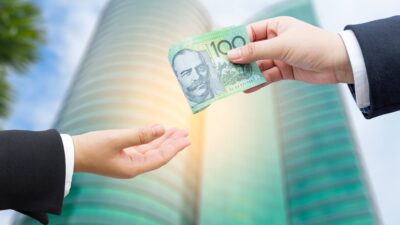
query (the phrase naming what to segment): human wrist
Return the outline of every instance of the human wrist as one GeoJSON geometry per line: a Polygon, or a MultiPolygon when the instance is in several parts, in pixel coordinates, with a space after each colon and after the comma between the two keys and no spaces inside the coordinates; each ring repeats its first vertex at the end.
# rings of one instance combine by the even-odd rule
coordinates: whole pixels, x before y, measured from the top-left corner
{"type": "Polygon", "coordinates": [[[338,46],[334,50],[336,53],[335,59],[336,59],[334,71],[338,83],[342,83],[353,84],[354,82],[354,77],[353,73],[349,56],[347,51],[346,46],[340,34],[335,34],[335,38],[337,43],[338,44],[334,46],[338,46]]]}
{"type": "Polygon", "coordinates": [[[76,136],[71,136],[73,143],[75,152],[74,157],[74,162],[75,160],[74,167],[74,172],[85,172],[84,162],[83,161],[84,157],[82,157],[82,146],[81,141],[82,135],[74,135],[76,136]]]}

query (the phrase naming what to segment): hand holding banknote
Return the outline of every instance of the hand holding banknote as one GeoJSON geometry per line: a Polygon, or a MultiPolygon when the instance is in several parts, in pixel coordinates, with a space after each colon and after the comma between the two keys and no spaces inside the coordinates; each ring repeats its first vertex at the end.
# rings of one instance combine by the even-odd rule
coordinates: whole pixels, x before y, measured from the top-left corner
{"type": "Polygon", "coordinates": [[[298,80],[318,84],[349,83],[353,83],[353,74],[344,43],[339,35],[335,33],[328,32],[293,18],[289,17],[277,17],[253,23],[247,26],[247,31],[250,42],[244,46],[232,50],[228,52],[228,56],[232,63],[243,64],[256,62],[264,76],[268,82],[252,88],[246,91],[248,93],[255,91],[273,82],[285,79],[292,80],[298,80]]]}
{"type": "Polygon", "coordinates": [[[227,57],[227,53],[230,49],[242,46],[250,42],[246,30],[245,26],[238,26],[236,27],[230,27],[203,34],[180,41],[174,44],[169,51],[169,61],[177,79],[190,106],[194,114],[204,109],[214,102],[218,100],[261,84],[266,81],[258,67],[255,63],[244,64],[232,64],[227,57]]]}

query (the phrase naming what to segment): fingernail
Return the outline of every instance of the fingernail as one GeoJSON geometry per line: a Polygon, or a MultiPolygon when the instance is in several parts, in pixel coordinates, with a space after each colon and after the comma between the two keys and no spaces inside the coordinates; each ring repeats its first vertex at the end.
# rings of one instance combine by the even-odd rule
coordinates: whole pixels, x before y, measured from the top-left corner
{"type": "Polygon", "coordinates": [[[163,133],[164,131],[164,130],[163,126],[157,124],[155,125],[154,125],[151,127],[154,133],[158,135],[163,133]]]}
{"type": "Polygon", "coordinates": [[[240,48],[235,48],[237,49],[233,49],[229,51],[228,52],[228,58],[231,60],[235,61],[240,59],[242,55],[241,50],[240,48]]]}

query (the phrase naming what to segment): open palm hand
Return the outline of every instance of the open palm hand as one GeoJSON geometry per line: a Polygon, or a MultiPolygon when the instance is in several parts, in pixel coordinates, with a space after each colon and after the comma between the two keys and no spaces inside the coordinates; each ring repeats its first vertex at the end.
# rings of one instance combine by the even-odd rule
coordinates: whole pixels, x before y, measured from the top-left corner
{"type": "Polygon", "coordinates": [[[171,128],[166,131],[160,126],[156,126],[134,129],[108,130],[91,132],[73,137],[75,149],[75,172],[88,172],[111,177],[122,178],[131,178],[142,173],[156,169],[162,166],[172,159],[178,152],[190,145],[187,132],[176,128],[171,128]]]}

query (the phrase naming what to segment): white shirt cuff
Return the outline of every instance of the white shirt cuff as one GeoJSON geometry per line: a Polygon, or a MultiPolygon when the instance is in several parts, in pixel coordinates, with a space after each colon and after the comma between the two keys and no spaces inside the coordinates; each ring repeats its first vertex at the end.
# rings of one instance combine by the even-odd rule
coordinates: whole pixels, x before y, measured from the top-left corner
{"type": "Polygon", "coordinates": [[[66,174],[65,179],[65,186],[64,197],[66,197],[69,193],[71,186],[74,164],[74,148],[73,141],[71,136],[66,134],[61,134],[61,137],[63,144],[65,155],[66,174]]]}
{"type": "Polygon", "coordinates": [[[347,51],[350,61],[353,73],[354,79],[355,95],[357,106],[361,109],[370,106],[369,84],[368,81],[367,72],[366,68],[365,63],[361,49],[353,31],[349,30],[344,31],[339,33],[346,47],[347,51]]]}

